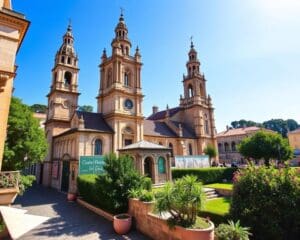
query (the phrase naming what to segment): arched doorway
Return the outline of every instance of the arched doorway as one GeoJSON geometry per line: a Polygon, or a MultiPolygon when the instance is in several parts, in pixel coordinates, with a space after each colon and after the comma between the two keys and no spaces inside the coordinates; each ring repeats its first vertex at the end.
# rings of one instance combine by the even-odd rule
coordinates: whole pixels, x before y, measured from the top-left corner
{"type": "Polygon", "coordinates": [[[64,192],[68,192],[69,188],[69,184],[70,168],[70,156],[67,154],[66,153],[63,157],[62,166],[61,183],[61,191],[64,192]]]}
{"type": "Polygon", "coordinates": [[[144,175],[151,178],[153,181],[153,163],[152,158],[148,157],[146,157],[144,161],[144,175]]]}

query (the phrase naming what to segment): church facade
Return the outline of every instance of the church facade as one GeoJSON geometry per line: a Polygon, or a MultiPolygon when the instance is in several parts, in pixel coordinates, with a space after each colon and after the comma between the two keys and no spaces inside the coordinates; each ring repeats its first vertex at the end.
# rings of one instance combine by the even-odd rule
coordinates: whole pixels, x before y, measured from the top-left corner
{"type": "Polygon", "coordinates": [[[78,165],[80,156],[104,155],[113,152],[119,154],[124,152],[132,155],[138,170],[143,174],[149,175],[155,184],[171,179],[170,168],[175,155],[202,155],[205,147],[209,144],[216,146],[216,135],[214,115],[214,110],[210,96],[206,93],[206,80],[200,69],[200,64],[193,43],[191,45],[186,65],[187,73],[183,77],[183,87],[184,95],[180,97],[179,107],[170,108],[160,111],[154,105],[152,114],[146,118],[143,114],[143,97],[141,75],[142,66],[141,55],[137,47],[132,55],[132,46],[128,36],[128,30],[122,13],[115,29],[115,36],[111,43],[111,53],[109,57],[104,49],[100,65],[100,82],[97,97],[97,113],[77,111],[79,94],[78,89],[79,79],[78,57],[74,47],[74,37],[70,25],[63,37],[63,42],[55,57],[55,64],[52,70],[52,82],[48,98],[48,108],[45,129],[49,145],[49,151],[43,165],[43,184],[65,191],[76,191],[76,177],[78,173],[78,165]]]}

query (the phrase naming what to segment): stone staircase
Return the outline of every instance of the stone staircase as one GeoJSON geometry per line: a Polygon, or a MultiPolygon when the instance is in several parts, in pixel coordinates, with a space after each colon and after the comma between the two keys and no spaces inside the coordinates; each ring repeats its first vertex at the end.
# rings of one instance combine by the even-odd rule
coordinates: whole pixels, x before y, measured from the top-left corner
{"type": "Polygon", "coordinates": [[[206,199],[209,200],[214,199],[220,197],[219,194],[214,190],[216,189],[208,188],[204,188],[205,196],[206,194],[206,199]]]}

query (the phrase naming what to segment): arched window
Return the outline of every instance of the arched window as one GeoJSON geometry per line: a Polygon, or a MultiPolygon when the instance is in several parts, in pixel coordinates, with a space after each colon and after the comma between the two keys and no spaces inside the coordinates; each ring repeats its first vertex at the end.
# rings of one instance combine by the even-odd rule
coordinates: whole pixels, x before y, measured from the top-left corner
{"type": "Polygon", "coordinates": [[[171,143],[169,143],[169,147],[171,150],[171,156],[172,158],[174,154],[173,151],[173,144],[171,143]]]}
{"type": "Polygon", "coordinates": [[[130,85],[129,80],[129,75],[126,71],[124,74],[124,85],[128,87],[130,85]]]}
{"type": "Polygon", "coordinates": [[[193,155],[193,153],[192,144],[190,142],[188,146],[189,150],[189,155],[193,155]]]}
{"type": "Polygon", "coordinates": [[[63,55],[61,58],[61,63],[64,63],[65,61],[65,57],[63,55]]]}
{"type": "Polygon", "coordinates": [[[232,141],[231,146],[232,151],[236,151],[236,144],[237,143],[233,142],[232,141]]]}
{"type": "Polygon", "coordinates": [[[54,73],[54,77],[53,81],[56,82],[57,80],[57,72],[54,73]]]}
{"type": "Polygon", "coordinates": [[[191,67],[189,67],[189,75],[191,75],[191,67]]]}
{"type": "Polygon", "coordinates": [[[112,83],[112,71],[113,70],[109,69],[107,74],[106,87],[110,87],[112,83]]]}
{"type": "Polygon", "coordinates": [[[158,173],[161,174],[167,173],[166,172],[166,162],[164,158],[163,157],[159,157],[158,160],[158,173]]]}
{"type": "Polygon", "coordinates": [[[196,68],[195,66],[191,67],[193,68],[193,74],[195,74],[196,70],[195,72],[196,68]]]}
{"type": "Polygon", "coordinates": [[[67,63],[70,64],[71,64],[71,58],[69,56],[67,59],[67,63]]]}
{"type": "Polygon", "coordinates": [[[94,155],[102,155],[102,140],[98,139],[96,139],[94,145],[94,155]]]}
{"type": "Polygon", "coordinates": [[[205,114],[205,121],[204,128],[206,129],[204,129],[206,134],[209,134],[209,123],[207,114],[205,114]]]}
{"type": "Polygon", "coordinates": [[[229,145],[226,141],[224,144],[225,152],[229,152],[229,145]]]}
{"type": "Polygon", "coordinates": [[[123,55],[124,53],[124,47],[125,46],[121,45],[121,51],[123,55]]]}
{"type": "Polygon", "coordinates": [[[190,85],[188,87],[188,97],[193,97],[194,96],[193,87],[194,86],[190,85]]]}
{"type": "Polygon", "coordinates": [[[129,55],[129,47],[127,45],[126,50],[126,55],[129,55]]]}
{"type": "Polygon", "coordinates": [[[65,71],[64,78],[64,83],[67,88],[71,83],[72,79],[72,73],[67,71],[66,73],[65,71]]]}
{"type": "Polygon", "coordinates": [[[220,143],[218,143],[218,150],[220,154],[222,151],[222,144],[220,143]]]}

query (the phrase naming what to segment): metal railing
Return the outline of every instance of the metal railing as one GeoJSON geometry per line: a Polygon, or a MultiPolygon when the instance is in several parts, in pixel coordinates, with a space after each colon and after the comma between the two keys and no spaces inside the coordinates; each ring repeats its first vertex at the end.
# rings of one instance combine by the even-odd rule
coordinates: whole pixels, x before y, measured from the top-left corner
{"type": "Polygon", "coordinates": [[[4,172],[0,172],[0,188],[17,188],[19,185],[20,176],[20,172],[18,171],[2,171],[4,172]]]}

